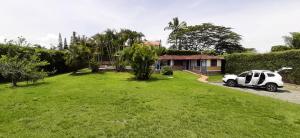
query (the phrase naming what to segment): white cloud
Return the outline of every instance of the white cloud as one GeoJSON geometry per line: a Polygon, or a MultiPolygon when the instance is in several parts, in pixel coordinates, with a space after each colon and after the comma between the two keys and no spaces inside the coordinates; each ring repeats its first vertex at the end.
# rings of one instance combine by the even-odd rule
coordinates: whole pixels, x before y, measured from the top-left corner
{"type": "Polygon", "coordinates": [[[162,39],[165,44],[169,32],[162,30],[172,18],[176,16],[190,24],[199,24],[205,22],[211,22],[219,25],[223,25],[233,27],[235,31],[243,35],[243,40],[242,44],[246,47],[253,47],[262,52],[268,51],[272,45],[283,43],[282,36],[287,34],[292,31],[300,31],[299,24],[300,18],[300,8],[299,10],[300,1],[292,0],[280,0],[276,1],[266,0],[241,1],[237,0],[229,0],[225,1],[221,0],[166,0],[162,1],[144,0],[113,0],[109,1],[105,0],[32,0],[23,1],[17,0],[11,0],[7,1],[1,1],[0,10],[0,41],[4,38],[15,38],[18,36],[23,36],[27,38],[30,43],[37,43],[49,47],[50,44],[56,44],[58,39],[58,32],[62,33],[63,37],[69,38],[73,30],[89,36],[98,32],[102,32],[107,28],[128,28],[143,32],[149,40],[162,39]]]}

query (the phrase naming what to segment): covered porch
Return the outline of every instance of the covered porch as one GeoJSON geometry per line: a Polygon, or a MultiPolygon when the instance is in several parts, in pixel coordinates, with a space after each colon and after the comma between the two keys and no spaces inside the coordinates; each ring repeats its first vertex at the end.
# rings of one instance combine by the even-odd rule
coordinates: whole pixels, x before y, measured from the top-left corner
{"type": "Polygon", "coordinates": [[[157,65],[157,69],[161,69],[164,66],[169,66],[173,68],[175,70],[189,70],[197,73],[206,74],[216,72],[221,72],[222,61],[223,59],[222,57],[203,55],[186,55],[182,56],[172,55],[163,55],[165,56],[161,56],[159,60],[157,65]]]}

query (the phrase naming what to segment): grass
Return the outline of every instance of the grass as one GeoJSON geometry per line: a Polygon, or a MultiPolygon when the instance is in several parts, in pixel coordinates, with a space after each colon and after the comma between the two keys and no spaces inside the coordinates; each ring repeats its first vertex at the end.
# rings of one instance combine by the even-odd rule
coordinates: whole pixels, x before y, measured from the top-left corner
{"type": "Polygon", "coordinates": [[[222,82],[223,75],[221,74],[215,74],[217,75],[212,75],[208,76],[208,81],[211,82],[222,82]]]}
{"type": "Polygon", "coordinates": [[[198,82],[195,75],[184,72],[175,72],[174,78],[167,78],[160,75],[154,75],[154,79],[147,81],[136,81],[132,79],[132,75],[128,73],[122,73],[106,72],[108,73],[72,75],[65,74],[45,79],[44,82],[37,85],[22,85],[17,88],[10,88],[8,84],[0,84],[0,137],[74,137],[300,137],[300,105],[293,104],[265,97],[239,92],[239,91],[211,85],[198,82]]]}

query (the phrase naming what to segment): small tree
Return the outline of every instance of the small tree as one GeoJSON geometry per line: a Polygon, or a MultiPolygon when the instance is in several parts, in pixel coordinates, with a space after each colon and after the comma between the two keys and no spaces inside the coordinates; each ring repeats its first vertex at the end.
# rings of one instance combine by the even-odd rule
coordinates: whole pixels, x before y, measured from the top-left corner
{"type": "Polygon", "coordinates": [[[89,66],[92,72],[94,72],[94,73],[99,71],[99,68],[100,64],[97,60],[96,57],[92,57],[94,58],[91,58],[89,62],[89,66]]]}
{"type": "Polygon", "coordinates": [[[78,70],[83,68],[88,67],[90,52],[90,50],[86,45],[82,44],[74,44],[70,46],[68,50],[65,59],[66,57],[66,63],[74,73],[78,71],[78,70]]]}
{"type": "Polygon", "coordinates": [[[155,62],[157,60],[157,56],[155,48],[153,48],[153,47],[141,44],[134,44],[133,46],[129,48],[125,48],[124,51],[123,57],[129,62],[133,70],[136,79],[141,80],[148,80],[150,77],[152,73],[152,71],[151,67],[155,62]]]}
{"type": "Polygon", "coordinates": [[[48,64],[47,62],[40,61],[35,55],[31,56],[28,58],[21,58],[18,56],[11,57],[3,55],[0,59],[0,72],[2,76],[6,78],[11,80],[12,84],[12,86],[17,86],[17,82],[24,80],[35,82],[40,79],[41,79],[48,75],[47,74],[46,72],[39,70],[39,67],[44,66],[48,64]]]}

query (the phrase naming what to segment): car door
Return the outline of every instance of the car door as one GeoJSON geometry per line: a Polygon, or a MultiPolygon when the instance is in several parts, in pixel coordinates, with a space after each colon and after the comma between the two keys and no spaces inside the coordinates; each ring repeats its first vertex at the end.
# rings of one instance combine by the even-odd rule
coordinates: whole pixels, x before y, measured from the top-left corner
{"type": "Polygon", "coordinates": [[[240,85],[245,86],[246,77],[249,72],[243,72],[245,73],[240,73],[242,74],[238,75],[237,79],[237,83],[240,85]]]}
{"type": "Polygon", "coordinates": [[[257,72],[254,72],[253,75],[252,79],[249,84],[249,85],[254,86],[256,86],[258,83],[260,76],[261,73],[257,72]]]}

